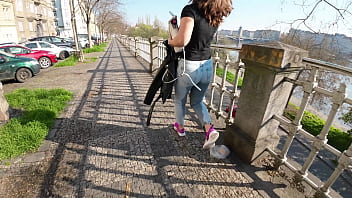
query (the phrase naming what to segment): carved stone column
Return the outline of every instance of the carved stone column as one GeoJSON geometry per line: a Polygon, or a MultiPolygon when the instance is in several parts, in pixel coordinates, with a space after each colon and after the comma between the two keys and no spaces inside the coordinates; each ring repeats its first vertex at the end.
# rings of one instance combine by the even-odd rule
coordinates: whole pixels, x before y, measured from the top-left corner
{"type": "Polygon", "coordinates": [[[229,146],[245,163],[250,163],[268,147],[273,148],[277,146],[279,139],[277,131],[279,125],[278,121],[271,119],[274,114],[282,114],[287,103],[292,89],[292,84],[282,80],[286,77],[295,78],[299,69],[303,57],[307,57],[308,52],[301,49],[278,42],[270,43],[247,45],[243,45],[242,49],[240,53],[240,57],[245,64],[245,72],[235,119],[234,124],[227,128],[225,132],[225,144],[229,146]]]}

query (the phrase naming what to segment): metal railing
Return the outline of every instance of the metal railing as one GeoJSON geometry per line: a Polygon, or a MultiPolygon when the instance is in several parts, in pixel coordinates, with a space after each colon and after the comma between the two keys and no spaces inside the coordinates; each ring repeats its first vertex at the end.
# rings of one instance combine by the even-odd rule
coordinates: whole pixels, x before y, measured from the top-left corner
{"type": "MultiPolygon", "coordinates": [[[[336,180],[344,170],[352,166],[352,146],[350,145],[348,149],[343,152],[341,152],[327,143],[327,135],[331,127],[339,109],[343,104],[352,105],[352,99],[346,96],[346,84],[341,83],[338,89],[333,92],[318,86],[317,77],[318,72],[323,70],[337,73],[348,77],[352,77],[352,70],[345,67],[309,58],[303,58],[303,67],[308,72],[308,76],[305,80],[285,78],[286,82],[292,83],[296,86],[302,87],[303,93],[297,114],[294,120],[291,121],[282,115],[276,115],[272,118],[279,121],[282,128],[287,131],[287,138],[281,151],[267,149],[276,159],[276,167],[284,165],[295,172],[295,178],[297,182],[305,181],[315,190],[318,197],[330,197],[329,190],[336,180]],[[305,111],[313,95],[319,93],[332,98],[332,107],[329,113],[324,126],[319,135],[313,136],[302,128],[301,121],[305,111]],[[334,171],[326,182],[312,180],[308,175],[309,169],[321,149],[326,149],[332,153],[338,158],[336,167],[334,171]],[[287,154],[297,134],[301,134],[306,138],[312,141],[312,148],[308,157],[302,166],[287,159],[287,154]]],[[[245,66],[239,59],[231,60],[228,54],[221,53],[221,56],[218,50],[226,50],[239,52],[241,48],[212,45],[214,65],[214,72],[209,90],[209,94],[204,101],[209,111],[214,113],[217,118],[222,118],[227,125],[234,123],[233,112],[233,106],[236,105],[240,96],[240,90],[238,87],[238,80],[242,75],[245,66]],[[235,77],[234,81],[230,83],[226,81],[227,73],[230,69],[235,77]],[[222,78],[215,75],[217,68],[222,68],[223,72],[222,78]],[[228,108],[228,112],[223,111],[228,108]]],[[[140,41],[138,38],[131,38],[120,36],[118,40],[123,44],[133,53],[147,62],[151,64],[151,72],[154,72],[160,65],[166,54],[166,50],[160,39],[152,42],[145,39],[140,41]]]]}

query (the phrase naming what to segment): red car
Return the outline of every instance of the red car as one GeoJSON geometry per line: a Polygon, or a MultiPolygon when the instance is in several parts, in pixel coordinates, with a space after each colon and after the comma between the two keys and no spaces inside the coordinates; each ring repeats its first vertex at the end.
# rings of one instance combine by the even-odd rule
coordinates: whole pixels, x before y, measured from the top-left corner
{"type": "Polygon", "coordinates": [[[26,47],[19,45],[1,45],[0,48],[0,50],[9,53],[14,54],[20,56],[24,56],[33,58],[37,60],[38,60],[39,63],[42,69],[47,68],[57,62],[57,59],[55,54],[47,51],[41,50],[32,50],[26,47]]]}

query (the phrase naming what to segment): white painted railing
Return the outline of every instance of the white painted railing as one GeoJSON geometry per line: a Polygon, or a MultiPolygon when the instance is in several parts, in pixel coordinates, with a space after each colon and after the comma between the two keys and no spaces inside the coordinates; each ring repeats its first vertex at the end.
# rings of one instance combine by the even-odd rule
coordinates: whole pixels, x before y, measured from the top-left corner
{"type": "Polygon", "coordinates": [[[345,104],[352,105],[352,100],[346,96],[346,83],[341,83],[338,88],[333,91],[328,90],[318,86],[318,82],[317,78],[318,72],[323,70],[338,74],[345,78],[350,78],[352,75],[352,69],[348,68],[342,66],[304,57],[303,63],[309,72],[308,78],[304,80],[294,79],[286,79],[286,81],[302,87],[304,93],[295,119],[291,121],[281,115],[275,115],[274,119],[278,120],[283,128],[288,132],[288,136],[284,145],[280,152],[269,150],[277,159],[277,165],[285,164],[289,168],[297,174],[295,178],[297,182],[304,181],[317,191],[315,196],[322,197],[331,197],[329,194],[329,189],[345,169],[351,168],[352,162],[352,146],[350,145],[348,149],[341,153],[341,152],[327,143],[327,136],[339,109],[345,104]],[[319,135],[313,136],[302,128],[301,121],[305,111],[314,94],[320,94],[331,98],[332,105],[324,126],[319,135]],[[326,182],[314,182],[308,171],[316,158],[318,153],[324,149],[325,149],[337,156],[338,160],[337,161],[338,163],[334,171],[326,182]],[[303,166],[299,167],[296,166],[287,158],[287,154],[292,145],[294,139],[297,134],[301,134],[308,140],[312,142],[311,150],[303,166]]]}
{"type": "Polygon", "coordinates": [[[227,50],[228,51],[234,51],[239,52],[240,48],[221,46],[217,45],[213,45],[212,48],[215,52],[214,56],[214,64],[213,66],[214,70],[210,90],[210,96],[208,102],[205,98],[204,102],[208,108],[211,112],[215,113],[217,118],[222,117],[227,125],[232,124],[235,118],[232,116],[234,109],[233,107],[237,104],[239,96],[239,91],[238,86],[239,78],[242,77],[244,66],[244,64],[238,59],[233,62],[230,59],[228,54],[225,55],[223,64],[221,64],[221,59],[219,55],[219,51],[227,50]],[[229,69],[231,69],[231,73],[234,74],[234,80],[231,84],[226,80],[229,69]],[[216,77],[216,72],[219,67],[223,70],[223,75],[219,81],[217,75],[216,77]],[[229,100],[224,101],[225,95],[229,100]],[[227,108],[229,112],[224,112],[227,108]],[[215,97],[218,97],[218,100],[215,100],[215,97]]]}
{"type": "Polygon", "coordinates": [[[150,52],[150,43],[148,39],[144,38],[137,38],[135,39],[136,45],[136,56],[138,56],[140,57],[149,63],[151,63],[150,52]]]}

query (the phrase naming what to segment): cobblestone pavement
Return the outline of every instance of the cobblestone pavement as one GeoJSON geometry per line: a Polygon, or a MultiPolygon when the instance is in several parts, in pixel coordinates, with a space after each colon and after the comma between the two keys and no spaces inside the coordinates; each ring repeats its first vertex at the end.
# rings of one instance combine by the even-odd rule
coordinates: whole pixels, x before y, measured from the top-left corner
{"type": "MultiPolygon", "coordinates": [[[[145,124],[149,106],[143,105],[143,99],[153,77],[148,71],[147,64],[137,60],[122,46],[118,42],[113,40],[101,58],[99,63],[89,66],[88,72],[81,76],[73,78],[67,89],[74,91],[76,96],[50,133],[48,139],[39,151],[28,157],[21,158],[21,163],[14,163],[14,167],[24,167],[19,171],[11,170],[4,165],[0,166],[0,174],[8,181],[16,180],[27,171],[26,179],[22,177],[17,183],[0,187],[0,197],[8,197],[9,188],[15,188],[19,197],[174,197],[263,197],[279,197],[274,192],[275,188],[285,186],[260,179],[255,172],[264,172],[265,168],[261,169],[242,164],[235,156],[225,160],[218,160],[211,157],[208,150],[202,150],[204,135],[195,120],[195,116],[189,107],[186,119],[187,137],[180,137],[172,130],[173,116],[173,106],[171,102],[157,104],[149,128],[145,124]],[[32,164],[32,169],[25,165],[32,164]]],[[[37,84],[38,87],[59,87],[65,82],[58,82],[48,86],[37,84]]],[[[12,86],[5,86],[5,92],[10,90],[12,86]]],[[[54,76],[47,81],[52,81],[59,78],[54,76]]],[[[0,185],[6,183],[5,179],[0,180],[0,185]]],[[[69,73],[71,69],[63,69],[69,73]]],[[[223,132],[219,123],[219,131],[223,132]]],[[[14,84],[12,88],[18,88],[14,84]]]]}

